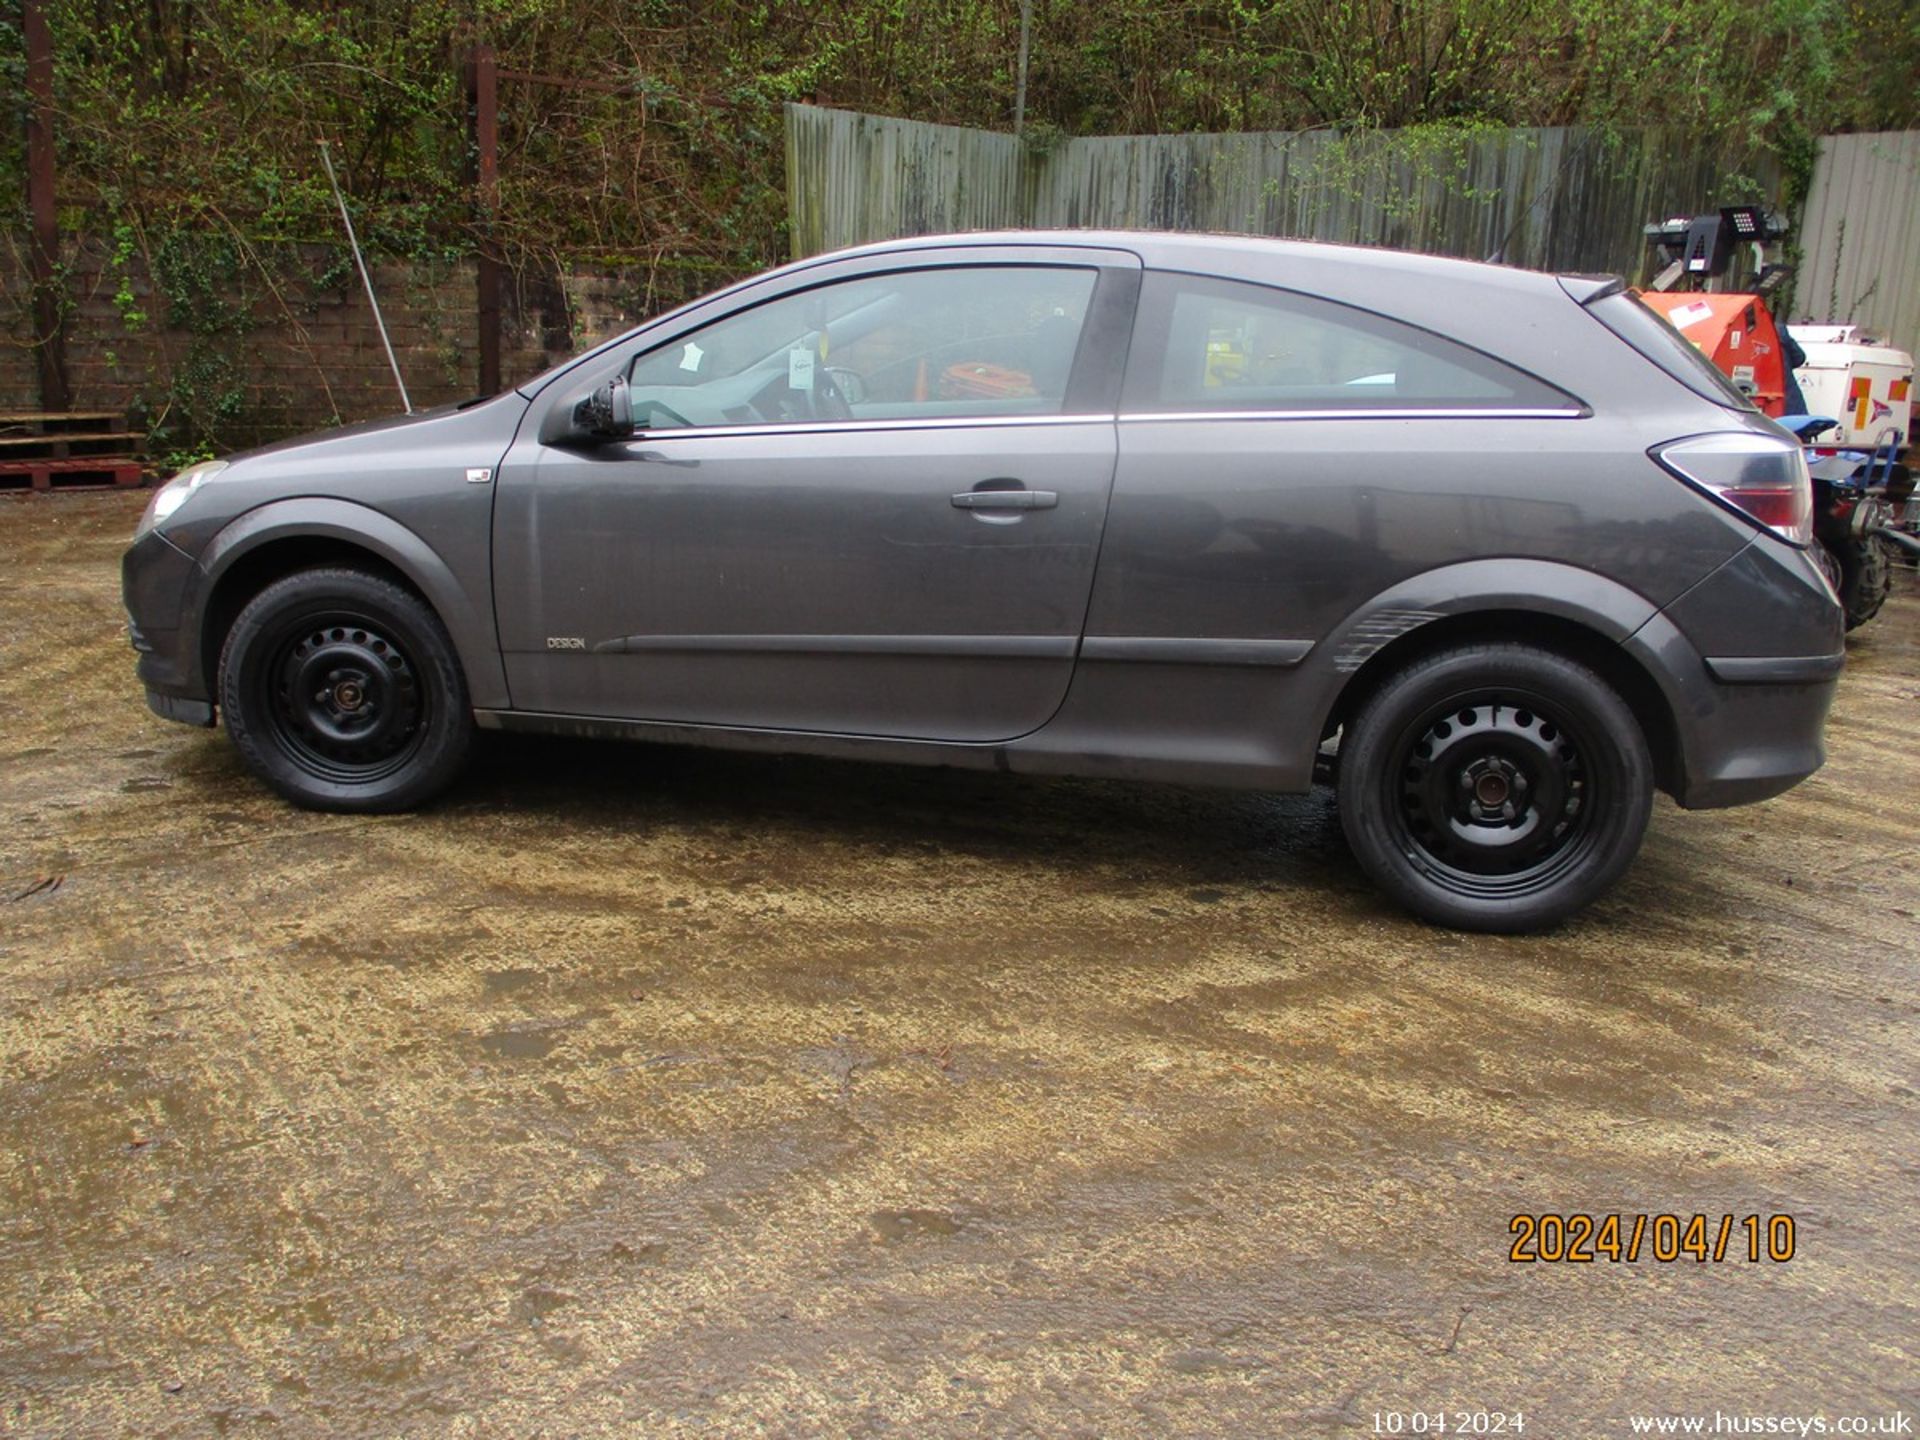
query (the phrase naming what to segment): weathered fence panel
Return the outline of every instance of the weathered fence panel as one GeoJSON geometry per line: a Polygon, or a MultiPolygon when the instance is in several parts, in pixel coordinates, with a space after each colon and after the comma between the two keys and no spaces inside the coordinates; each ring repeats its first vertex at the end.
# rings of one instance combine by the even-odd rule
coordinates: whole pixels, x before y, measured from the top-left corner
{"type": "Polygon", "coordinates": [[[1636,272],[1642,264],[1644,223],[1737,200],[1775,197],[1780,176],[1771,159],[1745,151],[1704,149],[1687,133],[1654,129],[1612,134],[1578,128],[1190,134],[1066,139],[1041,151],[1009,135],[793,104],[787,110],[791,243],[795,256],[901,235],[1008,226],[1152,228],[1231,231],[1393,246],[1554,269],[1636,272]]]}
{"type": "Polygon", "coordinates": [[[1823,137],[1805,210],[1801,236],[1802,258],[1793,296],[1791,318],[1826,323],[1859,323],[1875,329],[1908,353],[1920,352],[1920,130],[1823,137]]]}
{"type": "Polygon", "coordinates": [[[880,238],[1002,227],[1019,223],[1024,146],[1011,134],[893,119],[848,111],[788,104],[786,141],[791,244],[796,258],[880,238]]]}

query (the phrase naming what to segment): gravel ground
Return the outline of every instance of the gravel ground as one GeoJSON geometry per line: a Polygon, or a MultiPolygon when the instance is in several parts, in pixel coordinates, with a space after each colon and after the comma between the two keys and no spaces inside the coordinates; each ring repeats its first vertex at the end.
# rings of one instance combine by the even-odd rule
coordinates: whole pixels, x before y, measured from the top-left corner
{"type": "Polygon", "coordinates": [[[1492,940],[1424,928],[1378,900],[1346,857],[1328,795],[1288,798],[495,738],[451,797],[427,814],[370,820],[296,812],[247,779],[222,735],[167,725],[144,710],[117,608],[117,559],[144,496],[62,496],[0,501],[0,1432],[34,1434],[1314,1436],[1375,1433],[1375,1411],[1523,1411],[1526,1438],[1628,1435],[1632,1411],[1879,1416],[1920,1403],[1920,1041],[1915,1020],[1920,595],[1912,584],[1853,644],[1821,774],[1766,806],[1688,815],[1662,800],[1640,862],[1615,894],[1551,936],[1492,940]],[[1793,1216],[1798,1249],[1789,1263],[1679,1263],[1511,1264],[1516,1212],[1793,1216]]]}

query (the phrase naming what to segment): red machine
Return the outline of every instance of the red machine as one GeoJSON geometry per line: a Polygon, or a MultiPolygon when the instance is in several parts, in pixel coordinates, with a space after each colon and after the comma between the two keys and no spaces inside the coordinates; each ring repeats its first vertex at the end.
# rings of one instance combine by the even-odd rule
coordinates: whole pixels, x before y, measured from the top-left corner
{"type": "Polygon", "coordinates": [[[1787,364],[1776,324],[1763,298],[1757,294],[1658,291],[1641,295],[1645,303],[1665,317],[1768,416],[1778,419],[1783,413],[1787,364]]]}
{"type": "MultiPolygon", "coordinates": [[[[1765,414],[1778,420],[1787,413],[1786,392],[1794,384],[1794,411],[1805,412],[1806,404],[1765,297],[1788,272],[1788,266],[1767,261],[1767,248],[1786,233],[1786,221],[1750,204],[1692,217],[1678,217],[1644,227],[1647,243],[1665,263],[1642,296],[1765,414]],[[1743,246],[1751,249],[1749,292],[1716,293],[1704,287],[1728,274],[1743,246]]],[[[1904,533],[1897,520],[1914,488],[1906,467],[1895,461],[1900,432],[1889,427],[1884,457],[1822,448],[1808,451],[1817,559],[1825,569],[1851,630],[1879,612],[1889,591],[1894,546],[1920,554],[1920,538],[1904,533]]],[[[1868,421],[1871,381],[1866,392],[1848,390],[1862,429],[1868,421]]],[[[1798,426],[1801,434],[1836,422],[1828,419],[1798,426]]]]}

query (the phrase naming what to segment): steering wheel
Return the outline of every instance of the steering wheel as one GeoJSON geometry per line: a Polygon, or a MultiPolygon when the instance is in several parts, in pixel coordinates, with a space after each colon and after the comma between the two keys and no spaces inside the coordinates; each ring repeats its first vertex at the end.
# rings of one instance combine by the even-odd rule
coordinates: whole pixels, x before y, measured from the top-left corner
{"type": "Polygon", "coordinates": [[[823,367],[817,371],[811,394],[811,407],[817,420],[849,420],[853,418],[851,407],[835,379],[833,370],[823,367]]]}
{"type": "Polygon", "coordinates": [[[860,373],[843,366],[828,367],[827,372],[842,396],[850,406],[864,403],[869,397],[869,388],[866,378],[860,373]]]}

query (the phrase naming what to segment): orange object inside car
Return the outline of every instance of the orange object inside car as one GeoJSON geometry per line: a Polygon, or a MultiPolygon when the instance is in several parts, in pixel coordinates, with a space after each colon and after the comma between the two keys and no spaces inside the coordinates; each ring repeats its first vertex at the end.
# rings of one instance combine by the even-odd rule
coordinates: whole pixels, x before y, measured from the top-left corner
{"type": "Polygon", "coordinates": [[[986,362],[963,362],[948,367],[940,376],[939,395],[942,399],[981,399],[1030,396],[1035,394],[1031,374],[986,362]]]}
{"type": "Polygon", "coordinates": [[[1742,390],[1764,414],[1776,418],[1784,413],[1786,362],[1775,322],[1762,298],[1754,294],[1685,292],[1643,293],[1640,298],[1651,308],[1661,314],[1742,390]]]}

